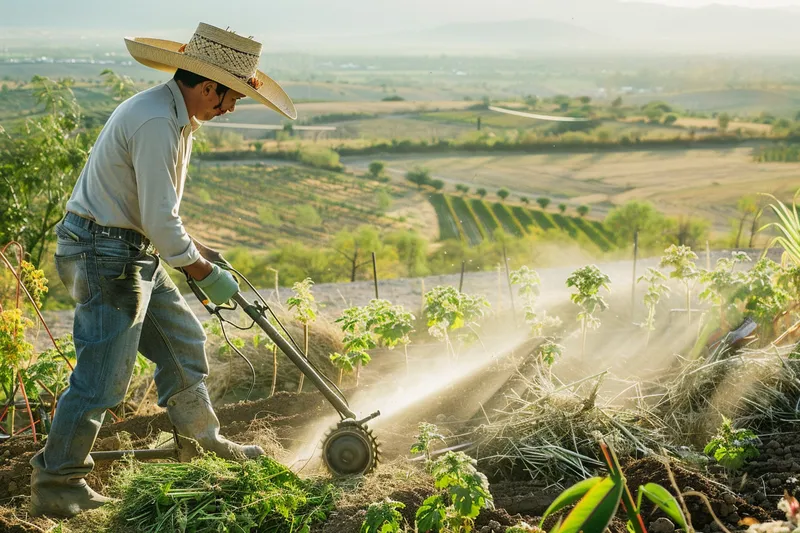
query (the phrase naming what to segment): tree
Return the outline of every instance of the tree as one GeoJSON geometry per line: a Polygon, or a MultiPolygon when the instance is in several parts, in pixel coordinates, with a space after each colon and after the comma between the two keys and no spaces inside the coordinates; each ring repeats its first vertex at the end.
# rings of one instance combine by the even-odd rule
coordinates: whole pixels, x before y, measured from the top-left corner
{"type": "Polygon", "coordinates": [[[521,196],[520,199],[520,201],[524,204],[528,205],[530,200],[529,199],[529,198],[525,196],[521,196]]]}
{"type": "Polygon", "coordinates": [[[469,187],[465,185],[461,184],[456,184],[455,189],[459,192],[460,192],[464,195],[466,195],[469,191],[469,187]]]}
{"type": "Polygon", "coordinates": [[[498,190],[496,194],[500,199],[503,203],[510,194],[509,190],[505,188],[502,188],[498,190]]]}
{"type": "Polygon", "coordinates": [[[137,92],[133,81],[129,76],[123,75],[119,75],[110,69],[106,69],[101,72],[101,75],[104,79],[104,84],[109,92],[111,93],[114,100],[119,101],[125,100],[137,92]]]}
{"type": "Polygon", "coordinates": [[[536,203],[539,205],[542,210],[546,210],[549,205],[550,205],[551,201],[549,198],[543,197],[541,197],[536,199],[536,203]]]}
{"type": "Polygon", "coordinates": [[[34,96],[38,104],[44,106],[46,114],[42,118],[30,119],[12,131],[0,133],[0,242],[19,240],[31,256],[31,262],[38,267],[53,237],[53,228],[63,216],[66,201],[86,161],[93,139],[91,135],[79,131],[81,117],[80,110],[71,88],[73,83],[71,79],[54,80],[36,75],[32,80],[34,96]]]}
{"type": "Polygon", "coordinates": [[[374,161],[369,164],[368,170],[369,168],[369,173],[372,177],[376,179],[382,175],[385,169],[385,163],[381,161],[374,161]]]}
{"type": "Polygon", "coordinates": [[[478,188],[476,191],[479,196],[483,199],[487,194],[487,190],[484,188],[478,188]]]}
{"type": "Polygon", "coordinates": [[[674,114],[669,114],[664,118],[663,123],[664,125],[669,126],[673,125],[678,119],[678,117],[674,114]]]}
{"type": "Polygon", "coordinates": [[[663,110],[658,107],[647,107],[644,112],[648,120],[652,123],[656,123],[660,122],[661,118],[664,114],[663,110]]]}
{"type": "Polygon", "coordinates": [[[718,117],[718,123],[720,131],[724,132],[727,131],[731,121],[731,117],[726,113],[721,113],[718,117]]]}
{"type": "Polygon", "coordinates": [[[364,225],[360,227],[354,232],[343,230],[336,234],[334,238],[333,247],[335,251],[345,258],[346,262],[346,266],[349,271],[351,283],[355,281],[358,269],[371,262],[371,252],[378,253],[383,247],[378,230],[373,227],[364,225]]]}
{"type": "Polygon", "coordinates": [[[585,217],[590,211],[590,207],[587,205],[582,205],[578,207],[577,206],[577,211],[580,216],[581,217],[585,217]]]}
{"type": "Polygon", "coordinates": [[[665,223],[665,217],[653,207],[649,202],[631,201],[613,209],[606,218],[605,223],[614,236],[618,246],[629,246],[633,241],[634,234],[639,233],[639,243],[646,247],[657,243],[663,240],[662,230],[665,223]]]}
{"type": "Polygon", "coordinates": [[[561,214],[563,214],[565,213],[567,209],[567,205],[564,203],[560,203],[558,206],[558,208],[561,214]]]}
{"type": "Polygon", "coordinates": [[[708,236],[710,228],[710,221],[700,217],[684,216],[670,219],[668,222],[669,233],[675,242],[679,245],[697,248],[704,244],[708,236]]]}
{"type": "Polygon", "coordinates": [[[406,179],[417,186],[421,192],[423,186],[430,184],[431,179],[429,170],[423,167],[416,167],[406,173],[406,179]]]}
{"type": "Polygon", "coordinates": [[[611,106],[615,109],[619,109],[622,105],[623,104],[623,100],[621,96],[613,100],[611,106]]]}
{"type": "Polygon", "coordinates": [[[444,180],[438,179],[434,179],[429,181],[429,185],[435,189],[436,191],[440,191],[444,188],[445,184],[444,180]]]}

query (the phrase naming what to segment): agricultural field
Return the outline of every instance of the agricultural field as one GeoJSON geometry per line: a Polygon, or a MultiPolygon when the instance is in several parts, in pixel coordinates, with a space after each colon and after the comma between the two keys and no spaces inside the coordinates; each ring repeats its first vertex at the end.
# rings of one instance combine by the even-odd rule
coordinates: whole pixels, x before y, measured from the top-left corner
{"type": "MultiPolygon", "coordinates": [[[[492,154],[424,156],[385,156],[387,173],[400,180],[408,170],[418,166],[429,168],[432,178],[443,180],[451,190],[457,184],[468,185],[473,191],[480,186],[486,188],[491,198],[503,186],[510,191],[509,203],[518,204],[520,196],[550,198],[554,205],[562,202],[568,205],[570,215],[580,204],[590,205],[592,218],[603,218],[613,206],[632,200],[647,200],[667,214],[702,216],[713,222],[713,229],[720,234],[729,230],[731,218],[736,218],[736,204],[741,197],[756,191],[775,194],[785,199],[794,195],[800,175],[800,163],[754,163],[752,147],[736,147],[719,149],[672,150],[571,154],[492,154]]],[[[342,162],[350,168],[365,168],[369,160],[358,157],[344,157],[342,162]]]]}
{"type": "MultiPolygon", "coordinates": [[[[299,371],[253,331],[235,332],[231,341],[254,365],[233,358],[217,321],[208,320],[209,386],[225,437],[262,446],[269,456],[243,465],[208,456],[189,462],[99,462],[87,480],[94,488],[122,499],[102,513],[91,513],[60,524],[62,533],[178,532],[187,514],[201,533],[212,533],[210,524],[286,533],[303,526],[311,533],[358,533],[367,524],[429,532],[430,513],[447,513],[453,523],[485,533],[539,532],[554,527],[559,516],[577,520],[597,506],[594,532],[659,531],[660,523],[710,533],[722,527],[742,533],[754,522],[773,527],[797,526],[785,492],[798,489],[796,432],[791,425],[800,393],[796,334],[785,328],[797,319],[797,287],[786,280],[791,267],[734,254],[716,254],[717,263],[684,298],[701,259],[689,249],[673,247],[639,266],[650,268],[631,306],[629,262],[535,270],[523,267],[508,273],[513,301],[492,271],[468,276],[462,293],[454,288],[459,276],[428,278],[424,289],[414,279],[380,285],[389,301],[373,299],[371,284],[299,285],[262,294],[293,337],[309,331],[309,360],[334,383],[338,383],[358,414],[381,411],[368,432],[382,443],[377,468],[354,478],[336,478],[324,469],[318,444],[339,417],[309,381],[299,386],[299,371]],[[589,491],[594,486],[614,488],[614,505],[600,507],[589,491]],[[718,304],[722,278],[746,288],[730,301],[718,304]],[[746,339],[717,341],[743,321],[754,325],[746,339]],[[643,504],[619,506],[623,485],[621,474],[643,504]],[[298,304],[321,312],[303,323],[290,312],[298,304]],[[565,506],[550,507],[569,486],[577,495],[565,506]],[[754,289],[783,295],[766,306],[754,289]],[[469,507],[461,504],[459,494],[471,494],[469,507]],[[713,514],[704,506],[698,492],[708,499],[713,514]],[[735,385],[750,376],[747,388],[735,385]]],[[[0,528],[21,533],[48,531],[59,524],[25,514],[25,497],[30,492],[30,457],[41,447],[47,424],[37,419],[38,437],[24,430],[28,411],[20,406],[15,424],[24,431],[0,442],[0,528]]],[[[134,378],[129,396],[102,425],[95,451],[142,449],[171,443],[171,426],[149,385],[152,366],[134,378]]],[[[56,353],[40,354],[39,381],[60,390],[68,373],[46,374],[43,369],[64,369],[56,353]]],[[[28,380],[33,417],[49,412],[49,400],[28,380]]]]}
{"type": "Polygon", "coordinates": [[[385,229],[418,228],[422,234],[430,234],[421,209],[409,209],[413,203],[406,196],[410,190],[402,185],[383,184],[342,174],[290,165],[273,166],[261,165],[248,166],[201,164],[193,168],[181,208],[181,214],[190,230],[221,249],[242,246],[256,250],[265,250],[288,241],[317,246],[332,239],[337,231],[367,224],[385,229]],[[393,205],[384,212],[379,208],[378,197],[381,192],[390,199],[393,205]]]}

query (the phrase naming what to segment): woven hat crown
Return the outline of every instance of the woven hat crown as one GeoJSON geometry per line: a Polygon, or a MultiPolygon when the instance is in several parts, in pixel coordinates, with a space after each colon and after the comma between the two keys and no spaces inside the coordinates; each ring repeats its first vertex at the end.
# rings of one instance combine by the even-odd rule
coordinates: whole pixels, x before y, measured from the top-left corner
{"type": "Polygon", "coordinates": [[[189,42],[180,50],[186,55],[210,63],[227,71],[243,80],[248,80],[256,76],[259,59],[262,48],[261,43],[249,38],[204,23],[200,23],[189,42]]]}

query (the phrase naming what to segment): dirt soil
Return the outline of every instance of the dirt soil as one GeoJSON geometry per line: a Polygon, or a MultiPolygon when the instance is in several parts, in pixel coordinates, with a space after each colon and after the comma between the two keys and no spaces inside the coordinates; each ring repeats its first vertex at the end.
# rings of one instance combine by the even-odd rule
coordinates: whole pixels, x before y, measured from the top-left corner
{"type": "MultiPolygon", "coordinates": [[[[358,532],[368,503],[388,497],[407,504],[402,516],[410,523],[423,500],[432,494],[432,481],[420,472],[419,463],[412,464],[407,461],[409,447],[420,420],[435,422],[447,433],[455,436],[473,427],[478,416],[485,416],[469,394],[490,382],[494,390],[503,391],[503,374],[510,370],[499,362],[483,372],[470,376],[438,392],[418,407],[381,425],[377,432],[383,443],[384,466],[353,487],[344,490],[335,512],[313,530],[320,533],[358,532]]],[[[747,466],[744,477],[726,477],[725,472],[713,465],[705,470],[672,462],[671,468],[681,490],[698,490],[707,495],[714,511],[732,531],[742,531],[741,519],[751,517],[761,522],[784,518],[775,506],[784,489],[796,491],[800,465],[800,447],[794,434],[764,438],[760,457],[747,466]]],[[[315,392],[298,394],[281,392],[272,398],[218,406],[217,412],[223,427],[222,434],[234,440],[259,443],[280,460],[287,460],[285,449],[293,448],[321,420],[334,413],[321,394],[315,392]]],[[[41,532],[53,526],[54,522],[30,519],[25,513],[29,491],[30,459],[41,445],[25,435],[0,444],[0,531],[41,532]]],[[[527,481],[510,481],[495,479],[490,487],[497,509],[484,511],[476,522],[476,531],[480,533],[500,533],[523,520],[534,525],[560,491],[527,481]]],[[[149,446],[160,433],[171,430],[166,414],[133,417],[118,423],[103,425],[95,449],[114,449],[149,446]]],[[[666,468],[655,457],[626,461],[623,466],[632,492],[641,484],[652,482],[671,488],[666,468]]],[[[686,498],[692,521],[699,532],[716,531],[709,512],[698,498],[686,498]]],[[[376,388],[389,385],[395,367],[377,364],[372,370],[363,374],[362,388],[376,388]]],[[[97,464],[88,481],[102,491],[109,480],[114,463],[97,464]]],[[[613,533],[625,533],[625,523],[621,513],[609,529],[613,533]]],[[[645,523],[649,525],[662,515],[645,508],[645,523]]],[[[349,397],[354,391],[345,390],[349,397]]],[[[550,518],[544,526],[552,525],[550,518]]]]}

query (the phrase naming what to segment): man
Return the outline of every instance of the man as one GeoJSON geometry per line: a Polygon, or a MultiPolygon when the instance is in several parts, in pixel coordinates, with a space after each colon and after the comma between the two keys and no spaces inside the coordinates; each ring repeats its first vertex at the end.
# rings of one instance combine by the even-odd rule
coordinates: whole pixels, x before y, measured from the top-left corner
{"type": "Polygon", "coordinates": [[[74,333],[77,361],[68,389],[60,399],[45,448],[32,458],[31,514],[69,517],[109,501],[89,487],[84,479],[94,466],[90,454],[106,410],[122,402],[130,381],[137,350],[156,364],[155,378],[160,406],[165,407],[178,435],[194,439],[204,449],[229,459],[248,459],[264,454],[260,447],[235,444],[219,436],[219,422],[211,406],[204,380],[208,372],[204,330],[167,274],[162,261],[192,277],[216,305],[227,302],[239,288],[232,274],[209,261],[216,253],[189,237],[178,214],[191,152],[193,132],[202,122],[235,110],[236,102],[246,95],[292,119],[297,118],[293,103],[278,84],[257,70],[262,45],[253,40],[201,23],[187,44],[148,38],[125,39],[129,52],[141,64],[175,74],[171,81],[133,96],[118,107],[103,128],[67,204],[67,213],[56,229],[58,239],[55,259],[58,274],[76,302],[74,333]]]}

